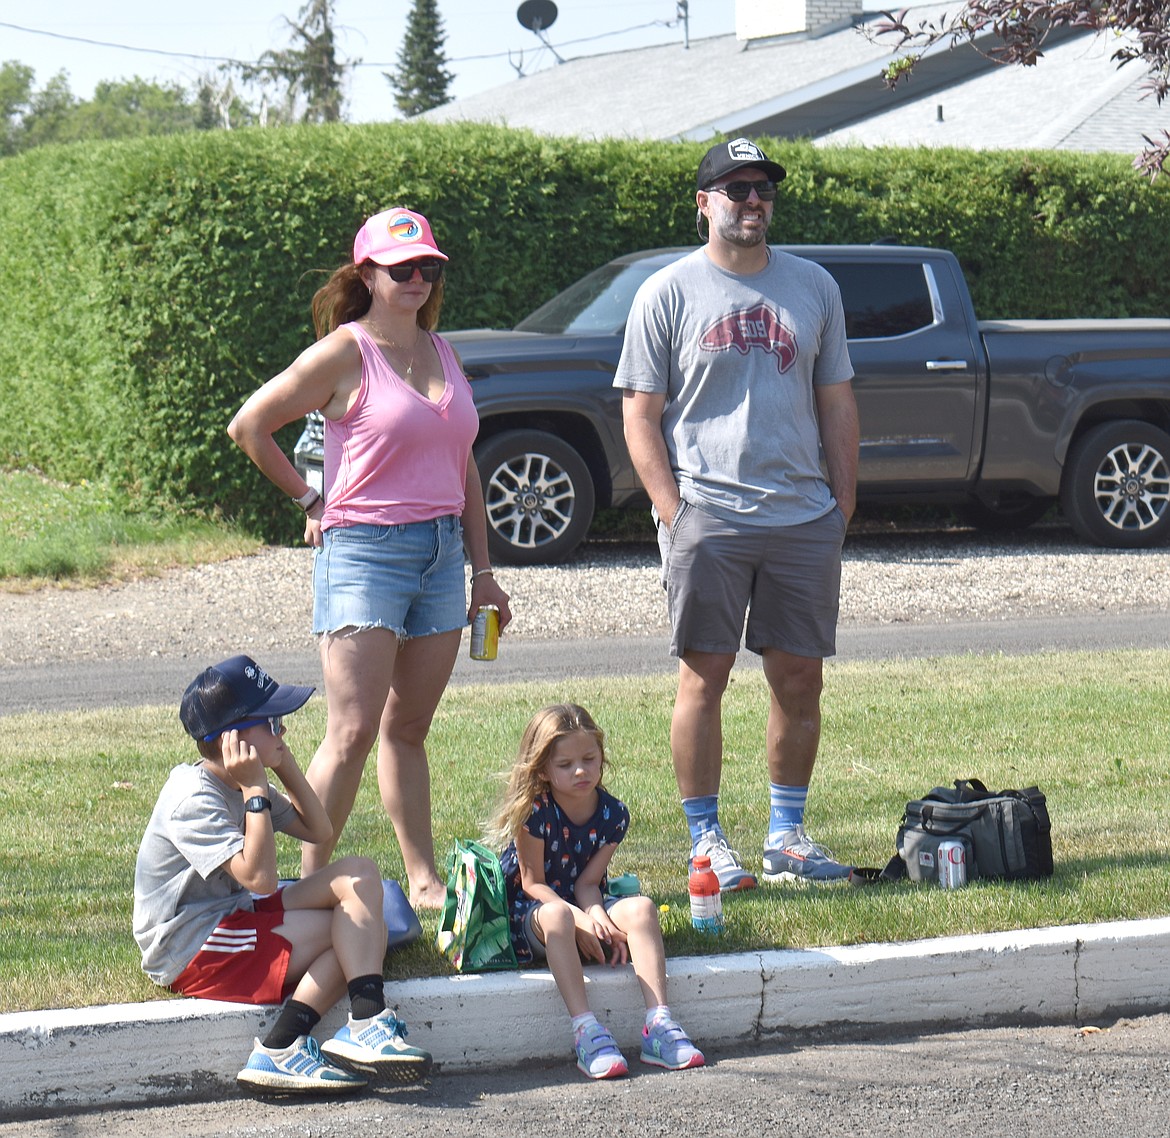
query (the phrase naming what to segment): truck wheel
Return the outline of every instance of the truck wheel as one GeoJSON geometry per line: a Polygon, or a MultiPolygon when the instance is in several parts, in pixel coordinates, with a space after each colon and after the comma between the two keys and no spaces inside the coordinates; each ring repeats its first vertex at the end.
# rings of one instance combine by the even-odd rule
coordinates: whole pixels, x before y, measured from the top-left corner
{"type": "Polygon", "coordinates": [[[1054,503],[1051,498],[1039,498],[1025,494],[1011,495],[1002,493],[992,503],[975,497],[958,509],[963,520],[976,529],[990,531],[1015,531],[1025,529],[1044,516],[1054,503]]]}
{"type": "Polygon", "coordinates": [[[516,430],[493,436],[476,449],[476,461],[483,487],[486,508],[489,551],[494,560],[521,565],[558,562],[566,559],[582,541],[593,519],[595,494],[592,478],[586,463],[575,449],[551,433],[532,430],[516,430]]]}
{"type": "Polygon", "coordinates": [[[1071,447],[1062,478],[1061,503],[1065,516],[1078,535],[1094,544],[1111,547],[1138,548],[1155,545],[1170,537],[1170,434],[1143,421],[1125,420],[1099,424],[1089,430],[1071,447]]]}

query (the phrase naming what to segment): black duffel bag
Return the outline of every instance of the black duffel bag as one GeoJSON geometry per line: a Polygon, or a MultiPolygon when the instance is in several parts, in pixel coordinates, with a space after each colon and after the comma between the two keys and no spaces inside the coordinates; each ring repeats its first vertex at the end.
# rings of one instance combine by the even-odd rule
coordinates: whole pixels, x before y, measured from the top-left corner
{"type": "Polygon", "coordinates": [[[938,847],[941,842],[957,839],[965,845],[968,879],[1026,880],[1051,876],[1053,869],[1050,821],[1044,794],[1035,786],[1020,790],[989,791],[978,779],[955,780],[953,788],[937,787],[921,799],[908,802],[896,841],[898,855],[882,875],[887,879],[904,875],[915,881],[938,881],[938,847]]]}

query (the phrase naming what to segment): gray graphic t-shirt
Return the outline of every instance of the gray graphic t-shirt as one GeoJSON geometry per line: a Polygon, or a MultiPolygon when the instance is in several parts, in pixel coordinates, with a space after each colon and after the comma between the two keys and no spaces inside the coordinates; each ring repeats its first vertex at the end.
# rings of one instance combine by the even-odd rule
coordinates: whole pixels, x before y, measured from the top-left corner
{"type": "MultiPolygon", "coordinates": [[[[252,895],[221,867],[244,846],[245,811],[241,794],[198,765],[181,764],[173,768],[155,806],[139,849],[135,870],[133,926],[145,973],[159,985],[169,986],[196,955],[220,920],[237,909],[253,907],[252,895]]],[[[270,784],[268,794],[272,802],[273,830],[282,831],[297,817],[290,801],[270,784]]]]}
{"type": "Polygon", "coordinates": [[[682,498],[719,516],[757,525],[799,525],[827,514],[835,503],[821,468],[814,386],[844,382],[852,377],[839,290],[830,273],[814,263],[771,248],[769,265],[759,274],[743,276],[716,267],[701,248],[651,276],[639,289],[632,306],[614,386],[666,395],[662,432],[682,498]]]}

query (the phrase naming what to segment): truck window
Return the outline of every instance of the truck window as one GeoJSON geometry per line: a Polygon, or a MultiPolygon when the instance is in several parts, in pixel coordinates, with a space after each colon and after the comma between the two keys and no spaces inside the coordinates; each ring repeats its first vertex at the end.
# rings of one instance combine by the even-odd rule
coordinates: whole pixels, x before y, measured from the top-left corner
{"type": "Polygon", "coordinates": [[[829,262],[823,265],[835,278],[840,288],[845,312],[846,330],[849,339],[885,338],[903,335],[931,326],[935,321],[936,305],[933,301],[931,284],[922,263],[829,262]]]}
{"type": "Polygon", "coordinates": [[[623,333],[635,292],[659,265],[648,260],[626,264],[609,264],[593,271],[551,299],[519,322],[515,327],[516,331],[553,334],[613,335],[623,333]]]}

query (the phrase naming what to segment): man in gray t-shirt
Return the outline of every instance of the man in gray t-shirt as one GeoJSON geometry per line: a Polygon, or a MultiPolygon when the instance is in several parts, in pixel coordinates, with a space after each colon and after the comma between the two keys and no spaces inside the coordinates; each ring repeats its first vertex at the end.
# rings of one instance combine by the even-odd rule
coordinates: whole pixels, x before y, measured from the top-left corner
{"type": "Polygon", "coordinates": [[[708,855],[725,891],[755,887],[756,880],[729,846],[717,817],[722,757],[721,705],[747,617],[746,646],[760,655],[771,695],[766,744],[770,789],[770,818],[763,860],[765,880],[835,880],[851,872],[804,834],[804,809],[819,742],[823,658],[835,652],[842,542],[855,502],[859,431],[840,295],[834,279],[820,266],[769,247],[765,239],[783,169],[746,138],[713,145],[700,164],[697,181],[698,224],[709,224],[708,244],[650,277],[635,297],[614,385],[622,389],[626,443],[655,511],[679,680],[671,728],[672,758],[691,837],[691,856],[708,855]]]}

